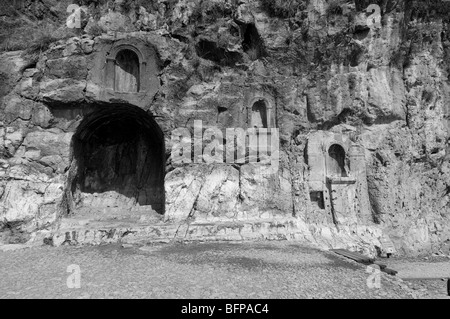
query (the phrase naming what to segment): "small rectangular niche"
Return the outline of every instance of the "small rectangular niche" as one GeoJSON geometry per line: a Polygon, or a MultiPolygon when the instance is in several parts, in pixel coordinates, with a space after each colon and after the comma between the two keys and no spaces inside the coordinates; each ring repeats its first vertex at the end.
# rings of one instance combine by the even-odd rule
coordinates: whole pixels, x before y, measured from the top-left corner
{"type": "Polygon", "coordinates": [[[325,209],[324,198],[324,196],[323,191],[314,191],[310,192],[310,199],[312,204],[317,206],[318,209],[325,209]]]}
{"type": "Polygon", "coordinates": [[[330,184],[355,184],[356,182],[356,178],[351,176],[345,177],[328,176],[327,179],[330,184]]]}

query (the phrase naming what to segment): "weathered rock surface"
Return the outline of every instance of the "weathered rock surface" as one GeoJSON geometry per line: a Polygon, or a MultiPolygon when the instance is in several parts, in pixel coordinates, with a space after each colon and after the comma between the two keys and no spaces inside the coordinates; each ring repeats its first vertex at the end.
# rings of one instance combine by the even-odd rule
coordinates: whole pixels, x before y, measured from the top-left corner
{"type": "MultiPolygon", "coordinates": [[[[211,223],[213,228],[195,227],[189,238],[210,238],[257,239],[259,230],[253,223],[246,235],[225,235],[215,228],[222,222],[250,223],[293,220],[292,227],[279,238],[301,238],[331,247],[351,247],[373,253],[383,233],[389,235],[399,253],[415,254],[450,249],[450,243],[449,68],[449,21],[450,3],[434,3],[427,7],[419,1],[382,1],[380,28],[371,24],[365,11],[369,1],[334,2],[335,7],[325,0],[295,1],[288,8],[280,1],[158,1],[149,3],[140,1],[78,1],[86,6],[87,15],[78,36],[51,42],[33,64],[26,52],[13,51],[0,54],[0,241],[11,244],[38,242],[57,234],[61,221],[84,209],[79,192],[96,201],[92,206],[118,209],[120,203],[129,200],[134,209],[163,212],[166,225],[211,223]],[[192,129],[195,120],[201,120],[204,128],[251,128],[253,105],[264,100],[269,114],[269,123],[280,130],[280,163],[276,175],[265,172],[267,167],[259,163],[209,164],[173,163],[171,132],[178,127],[192,129]],[[328,131],[340,134],[363,150],[366,171],[355,180],[355,187],[343,188],[341,197],[349,196],[352,216],[341,216],[342,223],[324,210],[319,210],[311,200],[311,164],[305,156],[310,139],[315,131],[328,131]],[[117,55],[123,47],[135,53],[137,61],[130,74],[138,78],[135,92],[122,92],[116,82],[118,60],[117,55]],[[148,148],[126,149],[134,137],[134,130],[149,132],[148,148]],[[84,175],[107,186],[108,196],[83,188],[84,175]],[[115,156],[128,164],[96,173],[92,170],[115,156]],[[91,145],[92,157],[83,162],[76,149],[77,141],[91,145]],[[151,195],[145,182],[156,185],[162,177],[164,191],[151,195]],[[137,188],[119,189],[119,176],[125,186],[134,178],[137,188]],[[147,156],[147,152],[165,161],[164,168],[147,156]],[[142,168],[144,164],[156,168],[148,175],[142,168]]],[[[20,6],[15,8],[31,18],[40,15],[61,29],[65,27],[65,7],[43,0],[43,8],[20,6]],[[46,6],[56,12],[50,18],[45,13],[46,6]]],[[[157,237],[173,238],[184,232],[174,226],[175,232],[170,231],[157,237]]],[[[152,236],[153,231],[143,231],[141,240],[152,236]]],[[[130,87],[133,79],[125,74],[124,82],[130,87]]],[[[266,238],[277,238],[276,231],[266,238]]]]}

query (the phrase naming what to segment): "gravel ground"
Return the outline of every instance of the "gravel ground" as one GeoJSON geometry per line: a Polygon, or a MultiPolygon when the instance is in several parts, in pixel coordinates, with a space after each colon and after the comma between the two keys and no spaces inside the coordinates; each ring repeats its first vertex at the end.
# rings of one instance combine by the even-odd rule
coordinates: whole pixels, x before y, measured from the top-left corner
{"type": "Polygon", "coordinates": [[[381,288],[368,288],[367,279],[370,274],[366,272],[366,267],[329,252],[322,251],[292,242],[266,242],[246,243],[214,243],[162,244],[140,247],[115,245],[74,247],[66,246],[56,248],[50,247],[38,247],[12,251],[0,252],[0,298],[240,298],[244,299],[255,298],[408,298],[424,296],[416,289],[410,289],[406,283],[383,273],[381,275],[381,288]],[[81,272],[81,286],[78,290],[67,288],[68,265],[79,265],[81,272]]]}

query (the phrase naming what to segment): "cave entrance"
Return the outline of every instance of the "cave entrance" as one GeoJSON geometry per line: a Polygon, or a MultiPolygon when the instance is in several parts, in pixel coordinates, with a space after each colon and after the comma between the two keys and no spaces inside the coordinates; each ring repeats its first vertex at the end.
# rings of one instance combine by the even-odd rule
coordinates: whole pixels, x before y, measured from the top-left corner
{"type": "Polygon", "coordinates": [[[328,151],[329,158],[327,162],[327,173],[331,176],[346,177],[347,175],[345,167],[345,151],[342,146],[341,146],[337,144],[332,144],[334,145],[331,145],[328,151]]]}
{"type": "Polygon", "coordinates": [[[79,209],[96,211],[106,208],[112,208],[129,211],[139,208],[150,209],[160,214],[164,214],[164,148],[163,133],[152,117],[139,108],[127,105],[108,105],[108,107],[98,107],[86,116],[79,126],[73,138],[73,152],[77,170],[76,175],[72,182],[72,195],[75,205],[75,210],[79,209]]]}
{"type": "Polygon", "coordinates": [[[257,29],[254,24],[245,24],[244,27],[244,33],[243,31],[244,36],[243,43],[242,43],[244,51],[249,57],[252,61],[259,59],[265,55],[265,51],[263,41],[260,36],[257,29]]]}

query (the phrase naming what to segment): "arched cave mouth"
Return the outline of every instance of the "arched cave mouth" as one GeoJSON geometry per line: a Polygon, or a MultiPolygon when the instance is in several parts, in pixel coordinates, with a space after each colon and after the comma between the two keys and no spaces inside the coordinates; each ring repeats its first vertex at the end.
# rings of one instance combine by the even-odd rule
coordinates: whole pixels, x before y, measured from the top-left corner
{"type": "Polygon", "coordinates": [[[110,105],[96,107],[81,122],[73,138],[73,153],[76,166],[76,175],[72,181],[72,195],[75,210],[93,211],[115,209],[130,211],[142,208],[155,211],[160,214],[164,214],[164,144],[163,133],[153,118],[144,111],[136,107],[127,105],[110,105]]]}

